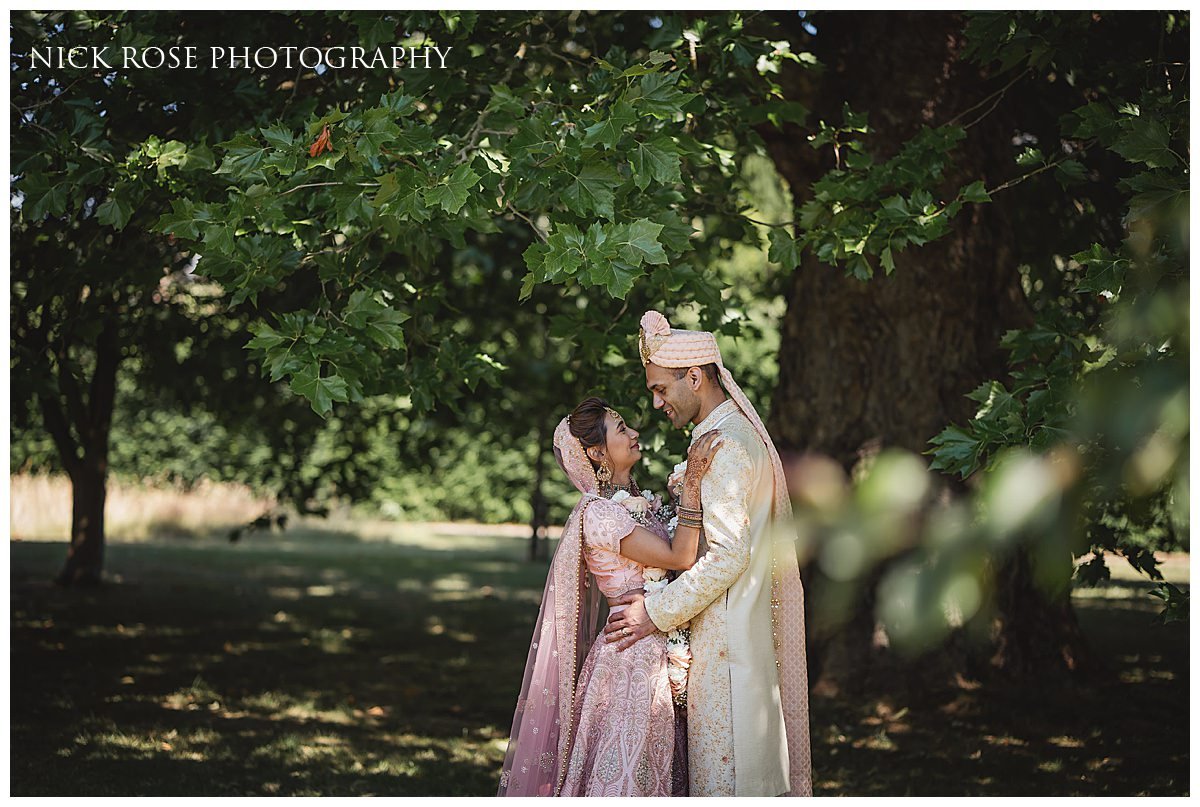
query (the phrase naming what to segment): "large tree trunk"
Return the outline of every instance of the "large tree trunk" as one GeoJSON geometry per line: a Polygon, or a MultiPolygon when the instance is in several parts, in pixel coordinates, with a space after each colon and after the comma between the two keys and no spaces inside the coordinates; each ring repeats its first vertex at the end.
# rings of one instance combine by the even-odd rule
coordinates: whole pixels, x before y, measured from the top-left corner
{"type": "Polygon", "coordinates": [[[109,442],[116,390],[116,376],[121,356],[117,322],[111,318],[105,321],[95,346],[95,364],[86,399],[72,372],[68,345],[64,342],[58,350],[59,396],[41,395],[42,412],[72,482],[72,523],[69,549],[65,563],[54,581],[61,585],[97,585],[102,579],[105,539],[105,511],[109,442]],[[64,410],[71,415],[75,433],[73,437],[64,410]]]}
{"type": "MultiPolygon", "coordinates": [[[[833,456],[847,468],[879,446],[897,446],[921,453],[942,427],[973,416],[972,404],[963,396],[984,381],[1007,374],[999,340],[1006,330],[1031,324],[1031,313],[1021,289],[1013,247],[1016,237],[1004,197],[991,204],[968,206],[956,219],[953,233],[924,247],[911,247],[896,256],[895,274],[862,283],[806,254],[790,283],[780,351],[780,374],[769,424],[782,452],[818,451],[833,456]]],[[[877,161],[887,159],[922,127],[941,125],[1003,85],[961,59],[963,18],[953,13],[822,13],[815,19],[820,32],[809,45],[828,68],[815,82],[808,74],[794,74],[788,96],[812,102],[812,120],[840,121],[843,98],[857,111],[867,113],[874,132],[867,139],[877,161]]],[[[1001,574],[999,601],[1007,648],[1021,647],[1020,672],[1062,668],[1065,644],[1074,660],[1083,657],[1069,600],[1049,601],[1018,574],[1001,574]]],[[[1002,105],[971,128],[946,174],[945,193],[951,197],[962,184],[982,177],[991,188],[1013,174],[1011,138],[1015,127],[1002,105]]],[[[798,208],[809,198],[809,185],[834,166],[831,149],[813,150],[794,126],[779,132],[761,130],[780,174],[789,182],[798,208]]],[[[837,667],[850,677],[866,675],[878,651],[872,649],[873,622],[863,601],[848,625],[822,632],[823,615],[811,611],[818,656],[838,657],[837,667]]],[[[809,570],[809,587],[821,588],[820,572],[809,570]]]]}
{"type": "Polygon", "coordinates": [[[106,475],[103,468],[93,465],[81,468],[71,475],[73,507],[70,545],[66,561],[55,582],[61,585],[73,585],[82,586],[100,584],[102,575],[105,541],[104,518],[106,494],[106,475]]]}

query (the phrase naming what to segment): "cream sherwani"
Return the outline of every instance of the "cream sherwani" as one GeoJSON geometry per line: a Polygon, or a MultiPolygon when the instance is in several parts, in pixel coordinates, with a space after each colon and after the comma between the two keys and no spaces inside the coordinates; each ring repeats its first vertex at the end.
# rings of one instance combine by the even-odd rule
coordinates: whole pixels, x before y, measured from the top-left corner
{"type": "Polygon", "coordinates": [[[644,603],[653,624],[664,632],[690,620],[692,661],[688,685],[688,732],[690,787],[691,796],[777,796],[789,791],[789,757],[772,634],[771,606],[772,550],[769,528],[774,490],[772,463],[762,439],[732,400],[724,402],[693,430],[693,441],[714,428],[722,431],[722,444],[700,486],[706,547],[694,566],[644,603]]]}

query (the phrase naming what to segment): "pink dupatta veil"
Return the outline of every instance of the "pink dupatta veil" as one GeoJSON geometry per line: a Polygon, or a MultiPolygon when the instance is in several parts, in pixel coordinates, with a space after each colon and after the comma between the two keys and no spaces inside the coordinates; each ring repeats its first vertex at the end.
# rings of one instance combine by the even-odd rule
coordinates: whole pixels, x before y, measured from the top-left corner
{"type": "Polygon", "coordinates": [[[577,438],[570,434],[567,418],[562,419],[554,432],[554,452],[561,467],[582,495],[568,518],[552,561],[530,647],[500,780],[498,796],[558,796],[573,743],[576,718],[576,685],[579,671],[598,628],[599,607],[602,599],[597,586],[590,578],[583,557],[583,515],[587,506],[596,499],[597,484],[593,468],[577,438]]]}

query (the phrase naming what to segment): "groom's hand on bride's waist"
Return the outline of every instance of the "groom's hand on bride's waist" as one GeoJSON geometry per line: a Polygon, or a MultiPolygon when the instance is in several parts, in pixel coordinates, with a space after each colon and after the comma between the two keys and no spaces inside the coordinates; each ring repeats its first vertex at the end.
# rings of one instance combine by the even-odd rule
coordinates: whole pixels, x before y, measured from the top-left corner
{"type": "Polygon", "coordinates": [[[639,640],[657,631],[646,610],[643,601],[645,596],[641,593],[631,593],[611,601],[609,605],[628,605],[622,610],[610,615],[604,630],[606,643],[619,642],[616,648],[618,652],[627,649],[639,640]]]}

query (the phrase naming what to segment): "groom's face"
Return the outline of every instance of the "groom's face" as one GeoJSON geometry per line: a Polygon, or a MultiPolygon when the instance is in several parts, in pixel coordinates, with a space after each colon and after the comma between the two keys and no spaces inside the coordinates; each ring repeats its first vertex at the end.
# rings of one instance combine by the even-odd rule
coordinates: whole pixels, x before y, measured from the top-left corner
{"type": "Polygon", "coordinates": [[[676,378],[676,371],[651,363],[646,366],[646,384],[653,396],[654,409],[662,410],[675,428],[684,428],[700,411],[700,399],[693,387],[688,373],[676,378]]]}

